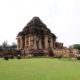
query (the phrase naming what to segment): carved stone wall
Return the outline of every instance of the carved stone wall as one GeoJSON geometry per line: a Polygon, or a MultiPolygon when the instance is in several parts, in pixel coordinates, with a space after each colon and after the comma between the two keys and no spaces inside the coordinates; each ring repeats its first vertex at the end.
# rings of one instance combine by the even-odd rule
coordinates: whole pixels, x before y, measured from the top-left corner
{"type": "Polygon", "coordinates": [[[33,19],[24,27],[22,31],[18,33],[17,40],[17,49],[20,50],[25,50],[25,52],[28,52],[29,49],[29,51],[32,50],[46,50],[47,52],[51,50],[51,49],[58,48],[62,48],[63,46],[63,44],[61,43],[57,43],[56,40],[56,35],[52,33],[42,21],[37,17],[33,17],[33,19]]]}

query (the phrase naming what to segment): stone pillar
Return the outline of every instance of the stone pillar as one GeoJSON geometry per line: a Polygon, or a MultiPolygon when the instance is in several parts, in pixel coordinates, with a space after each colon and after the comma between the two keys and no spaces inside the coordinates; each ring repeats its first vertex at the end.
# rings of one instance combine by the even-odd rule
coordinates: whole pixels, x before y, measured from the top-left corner
{"type": "Polygon", "coordinates": [[[30,40],[30,34],[28,38],[29,42],[29,49],[31,47],[30,40]]]}
{"type": "Polygon", "coordinates": [[[37,41],[36,38],[37,40],[36,36],[34,36],[34,40],[33,47],[35,49],[37,49],[37,46],[36,41],[37,41]]]}
{"type": "Polygon", "coordinates": [[[22,37],[20,37],[20,49],[24,48],[23,47],[23,44],[22,37]]]}
{"type": "Polygon", "coordinates": [[[18,36],[17,38],[17,47],[18,51],[20,47],[20,41],[18,36]]]}
{"type": "Polygon", "coordinates": [[[29,48],[27,47],[28,45],[27,41],[27,37],[25,35],[25,49],[29,48]]]}
{"type": "Polygon", "coordinates": [[[23,37],[22,39],[23,43],[22,41],[23,47],[24,50],[25,46],[25,37],[23,37]]]}
{"type": "Polygon", "coordinates": [[[53,49],[53,39],[51,37],[50,44],[50,48],[53,49]]]}
{"type": "Polygon", "coordinates": [[[40,38],[38,43],[39,49],[42,49],[42,40],[40,38]]]}
{"type": "Polygon", "coordinates": [[[31,49],[34,49],[33,44],[34,46],[33,42],[34,44],[34,39],[32,38],[34,38],[32,34],[30,37],[30,43],[31,49]]]}
{"type": "Polygon", "coordinates": [[[26,35],[25,37],[25,50],[26,48],[26,35]]]}
{"type": "Polygon", "coordinates": [[[55,48],[55,43],[53,41],[53,48],[55,48]]]}
{"type": "Polygon", "coordinates": [[[48,49],[49,47],[48,40],[48,36],[45,36],[44,41],[44,45],[45,49],[48,49]]]}

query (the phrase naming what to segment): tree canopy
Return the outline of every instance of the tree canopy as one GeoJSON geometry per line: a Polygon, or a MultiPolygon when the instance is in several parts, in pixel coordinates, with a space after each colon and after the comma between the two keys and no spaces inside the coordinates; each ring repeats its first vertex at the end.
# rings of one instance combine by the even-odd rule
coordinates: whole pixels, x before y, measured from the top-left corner
{"type": "Polygon", "coordinates": [[[73,47],[71,48],[78,49],[80,50],[80,44],[75,44],[71,46],[73,47]]]}
{"type": "Polygon", "coordinates": [[[13,41],[11,45],[9,45],[7,41],[5,41],[1,44],[3,45],[0,45],[0,49],[16,49],[17,47],[16,43],[14,42],[13,41]]]}

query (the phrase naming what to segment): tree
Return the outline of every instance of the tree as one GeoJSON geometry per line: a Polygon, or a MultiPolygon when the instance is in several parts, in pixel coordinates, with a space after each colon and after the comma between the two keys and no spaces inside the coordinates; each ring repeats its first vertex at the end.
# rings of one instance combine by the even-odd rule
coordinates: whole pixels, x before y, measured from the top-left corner
{"type": "Polygon", "coordinates": [[[8,42],[6,41],[4,41],[2,45],[3,50],[4,49],[8,49],[9,47],[8,42]]]}
{"type": "Polygon", "coordinates": [[[15,42],[12,42],[12,46],[11,44],[10,48],[15,49],[17,48],[17,46],[15,42]]]}
{"type": "Polygon", "coordinates": [[[79,49],[80,51],[80,44],[74,44],[72,47],[75,49],[79,49]]]}

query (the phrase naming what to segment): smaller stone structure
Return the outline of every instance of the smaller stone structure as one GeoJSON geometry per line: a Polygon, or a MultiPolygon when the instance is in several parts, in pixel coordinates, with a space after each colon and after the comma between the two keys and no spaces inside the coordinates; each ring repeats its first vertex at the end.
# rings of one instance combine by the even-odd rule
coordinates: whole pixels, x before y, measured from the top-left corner
{"type": "Polygon", "coordinates": [[[65,49],[54,49],[53,51],[54,57],[72,57],[76,58],[80,53],[80,51],[77,49],[63,48],[65,49]]]}

